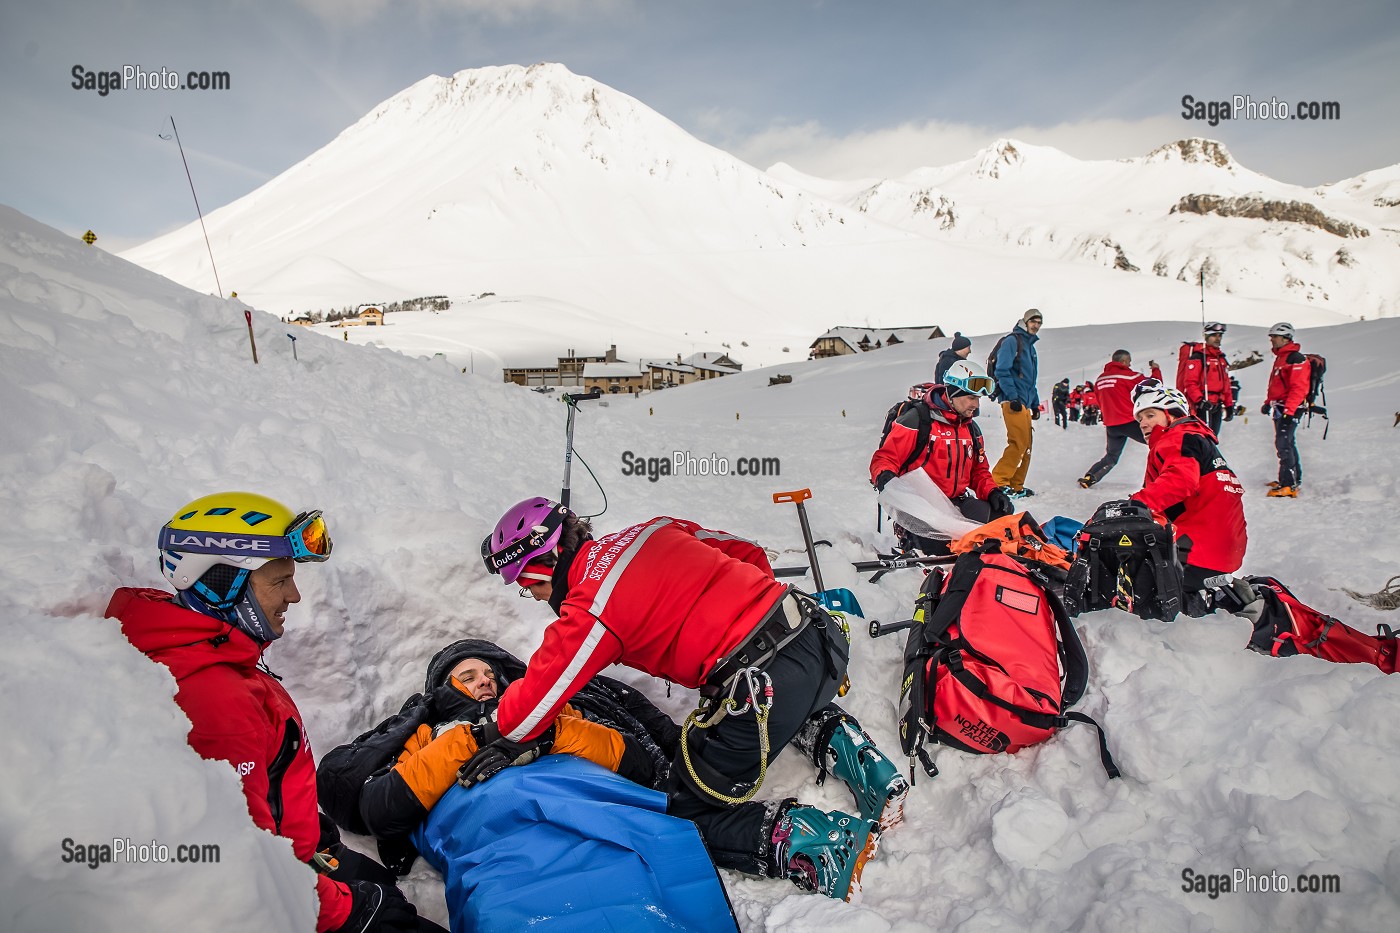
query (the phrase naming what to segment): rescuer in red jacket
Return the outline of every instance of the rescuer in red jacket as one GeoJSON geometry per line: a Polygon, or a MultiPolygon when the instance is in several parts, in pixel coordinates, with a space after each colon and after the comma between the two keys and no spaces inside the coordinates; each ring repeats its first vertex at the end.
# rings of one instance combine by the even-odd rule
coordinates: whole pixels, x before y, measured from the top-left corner
{"type": "Polygon", "coordinates": [[[314,759],[298,709],[279,681],[258,667],[264,648],[283,634],[286,609],[301,598],[293,578],[297,562],[327,560],[332,544],[320,512],[296,514],[273,499],[247,492],[226,492],[204,497],[181,508],[159,533],[161,571],[177,592],[122,587],[113,594],[105,615],[119,620],[124,635],[149,658],[168,667],[178,682],[175,700],[191,721],[189,744],[204,757],[228,761],[240,774],[249,812],[256,825],[289,839],[298,858],[317,869],[318,931],[342,930],[369,933],[420,929],[415,912],[395,886],[356,880],[345,883],[330,878],[331,862],[317,854],[322,832],[317,803],[314,759]]]}
{"type": "Polygon", "coordinates": [[[609,664],[617,663],[701,692],[705,726],[686,729],[671,775],[669,813],[695,821],[716,865],[754,874],[789,878],[800,886],[839,898],[848,898],[883,829],[899,819],[908,784],[852,718],[832,702],[845,678],[850,645],[843,621],[774,579],[764,551],[751,542],[680,519],[658,517],[593,541],[588,524],[557,502],[539,497],[518,503],[505,514],[481,546],[486,567],[558,613],[522,677],[505,688],[480,752],[462,768],[461,781],[469,784],[548,750],[549,726],[576,690],[609,664]],[[768,765],[788,742],[852,787],[861,816],[798,805],[794,799],[766,802],[753,800],[768,765]],[[716,718],[726,696],[742,708],[716,718]]]}
{"type": "Polygon", "coordinates": [[[1242,485],[1221,454],[1208,427],[1193,415],[1183,394],[1150,380],[1136,390],[1134,405],[1137,421],[1148,436],[1149,453],[1143,489],[1130,496],[1172,522],[1182,560],[1186,612],[1193,615],[1203,615],[1209,608],[1202,595],[1208,578],[1237,571],[1242,564],[1247,542],[1242,485]]]}
{"type": "Polygon", "coordinates": [[[1227,325],[1217,322],[1209,322],[1203,326],[1203,341],[1199,343],[1183,343],[1179,355],[1176,382],[1177,389],[1183,392],[1194,412],[1218,437],[1223,420],[1230,420],[1235,400],[1227,359],[1221,347],[1227,325]]]}
{"type": "Polygon", "coordinates": [[[1311,379],[1311,365],[1294,338],[1294,330],[1291,324],[1282,321],[1271,328],[1268,335],[1275,358],[1269,379],[1266,398],[1261,413],[1272,416],[1275,432],[1275,445],[1280,464],[1278,480],[1270,483],[1267,496],[1296,498],[1300,490],[1302,477],[1301,462],[1296,444],[1296,429],[1305,411],[1305,403],[1311,379]]]}
{"type": "MultiPolygon", "coordinates": [[[[1082,488],[1090,488],[1104,478],[1117,463],[1127,441],[1146,443],[1140,428],[1134,420],[1132,395],[1135,388],[1149,377],[1131,369],[1131,354],[1125,348],[1113,352],[1110,362],[1095,382],[1096,399],[1100,407],[1107,438],[1106,453],[1077,481],[1082,488]]],[[[1161,381],[1162,373],[1155,360],[1149,360],[1152,378],[1161,381]]]]}
{"type": "MultiPolygon", "coordinates": [[[[894,478],[921,468],[933,483],[969,520],[983,523],[1012,513],[1013,509],[1009,496],[995,483],[988,465],[982,432],[975,422],[981,398],[992,396],[996,383],[978,362],[959,360],[944,373],[943,384],[935,386],[897,418],[869,463],[870,482],[880,491],[894,478]]],[[[903,550],[916,550],[926,555],[948,553],[946,543],[916,535],[897,524],[895,530],[903,550]]]]}

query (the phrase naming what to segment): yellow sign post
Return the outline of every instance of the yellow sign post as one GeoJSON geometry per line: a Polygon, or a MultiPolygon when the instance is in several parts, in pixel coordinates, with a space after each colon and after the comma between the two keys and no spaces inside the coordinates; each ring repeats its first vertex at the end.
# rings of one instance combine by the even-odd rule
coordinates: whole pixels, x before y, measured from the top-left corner
{"type": "Polygon", "coordinates": [[[97,238],[96,234],[90,229],[80,238],[88,245],[91,246],[97,238]]]}

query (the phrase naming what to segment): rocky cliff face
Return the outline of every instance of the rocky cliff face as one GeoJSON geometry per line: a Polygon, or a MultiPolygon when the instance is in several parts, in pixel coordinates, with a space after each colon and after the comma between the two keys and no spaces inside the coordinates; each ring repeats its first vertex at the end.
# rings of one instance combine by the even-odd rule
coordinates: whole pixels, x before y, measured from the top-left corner
{"type": "Polygon", "coordinates": [[[1355,224],[1329,217],[1314,205],[1297,201],[1266,200],[1258,197],[1224,197],[1206,194],[1191,194],[1182,198],[1168,213],[1214,214],[1227,217],[1238,217],[1295,223],[1316,228],[1340,237],[1366,237],[1371,234],[1367,229],[1355,224]]]}

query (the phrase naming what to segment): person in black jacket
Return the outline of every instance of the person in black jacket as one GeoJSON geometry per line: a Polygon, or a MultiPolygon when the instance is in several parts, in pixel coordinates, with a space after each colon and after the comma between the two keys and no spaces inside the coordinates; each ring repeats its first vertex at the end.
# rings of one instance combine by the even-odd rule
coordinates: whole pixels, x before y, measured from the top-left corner
{"type": "Polygon", "coordinates": [[[971,340],[955,331],[955,335],[949,348],[941,352],[936,365],[934,379],[934,384],[942,384],[944,375],[952,364],[958,361],[967,359],[971,351],[971,340]]]}
{"type": "Polygon", "coordinates": [[[1056,424],[1066,430],[1070,418],[1068,412],[1070,397],[1069,378],[1064,378],[1052,388],[1052,404],[1056,424]]]}

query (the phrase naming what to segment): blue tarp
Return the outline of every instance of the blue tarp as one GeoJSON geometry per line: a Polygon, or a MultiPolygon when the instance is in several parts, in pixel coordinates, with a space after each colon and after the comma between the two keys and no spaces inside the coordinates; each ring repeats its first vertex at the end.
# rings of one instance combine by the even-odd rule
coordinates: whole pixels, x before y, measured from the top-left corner
{"type": "Polygon", "coordinates": [[[412,839],[420,852],[444,877],[453,933],[516,933],[520,930],[592,933],[619,931],[738,931],[726,895],[693,823],[665,815],[666,795],[635,784],[583,759],[562,754],[548,756],[528,765],[509,768],[471,790],[454,785],[441,799],[412,839]]]}

